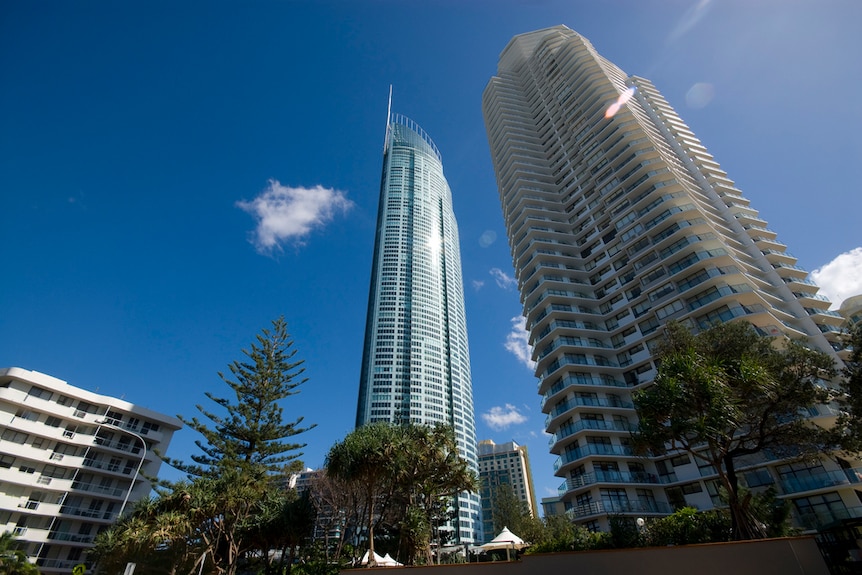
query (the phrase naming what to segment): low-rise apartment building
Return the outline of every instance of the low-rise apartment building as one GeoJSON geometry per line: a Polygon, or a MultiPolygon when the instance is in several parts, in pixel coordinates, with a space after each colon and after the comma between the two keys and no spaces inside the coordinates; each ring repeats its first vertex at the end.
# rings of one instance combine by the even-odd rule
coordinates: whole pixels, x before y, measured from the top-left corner
{"type": "Polygon", "coordinates": [[[69,573],[75,565],[83,563],[96,535],[108,527],[137,500],[150,494],[151,486],[146,477],[157,477],[161,461],[154,451],[165,452],[174,432],[183,425],[178,419],[111,397],[87,391],[45,374],[16,367],[0,368],[0,532],[11,531],[17,536],[31,560],[37,563],[42,573],[69,573]]]}

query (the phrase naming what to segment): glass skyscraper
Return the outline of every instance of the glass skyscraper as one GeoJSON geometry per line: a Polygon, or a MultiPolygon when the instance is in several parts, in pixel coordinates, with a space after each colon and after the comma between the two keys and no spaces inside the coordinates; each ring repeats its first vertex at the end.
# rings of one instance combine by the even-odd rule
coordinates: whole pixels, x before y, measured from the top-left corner
{"type": "MultiPolygon", "coordinates": [[[[698,330],[723,321],[747,321],[763,335],[808,339],[809,344],[831,354],[838,349],[841,320],[770,228],[649,80],[629,75],[597,53],[589,41],[563,25],[514,37],[500,55],[497,73],[484,89],[483,109],[503,213],[531,343],[551,453],[558,456],[553,472],[563,480],[558,492],[571,518],[590,529],[608,529],[609,517],[663,515],[684,504],[704,509],[720,503],[715,471],[679,452],[652,459],[636,457],[630,445],[630,433],[637,421],[631,394],[652,382],[656,367],[651,352],[664,322],[674,319],[698,330]]],[[[819,462],[792,464],[752,457],[744,462],[743,482],[751,488],[775,485],[780,496],[792,502],[797,526],[809,528],[850,515],[860,504],[851,486],[835,484],[853,464],[826,458],[819,462]]],[[[808,414],[826,425],[836,414],[826,405],[808,414]]]]}
{"type": "MultiPolygon", "coordinates": [[[[376,233],[356,422],[356,426],[379,421],[433,425],[441,422],[453,428],[460,454],[477,470],[475,425],[458,232],[452,205],[451,191],[444,176],[440,152],[425,131],[409,118],[391,114],[387,123],[376,233]]],[[[459,512],[456,541],[463,544],[482,540],[479,494],[462,494],[458,499],[459,512]]]]}

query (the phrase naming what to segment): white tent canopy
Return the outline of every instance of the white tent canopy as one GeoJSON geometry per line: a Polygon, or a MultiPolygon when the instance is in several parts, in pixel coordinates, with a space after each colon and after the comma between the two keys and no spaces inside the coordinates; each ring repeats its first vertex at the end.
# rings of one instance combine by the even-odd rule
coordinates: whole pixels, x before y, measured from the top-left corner
{"type": "Polygon", "coordinates": [[[513,533],[506,527],[491,541],[477,548],[485,551],[496,549],[522,549],[529,545],[522,539],[513,533]]]}
{"type": "MultiPolygon", "coordinates": [[[[393,559],[388,553],[382,557],[375,552],[373,556],[375,562],[377,566],[382,567],[388,567],[401,566],[402,564],[393,559]]],[[[366,551],[361,560],[360,561],[360,565],[369,565],[369,557],[370,551],[366,551]]]]}
{"type": "Polygon", "coordinates": [[[401,566],[403,565],[394,559],[387,553],[383,558],[378,564],[382,566],[401,566]]]}
{"type": "MultiPolygon", "coordinates": [[[[368,565],[370,559],[370,555],[371,551],[370,550],[365,553],[360,561],[360,565],[368,565]]],[[[373,555],[375,564],[380,565],[384,558],[380,556],[375,552],[373,555]]]]}

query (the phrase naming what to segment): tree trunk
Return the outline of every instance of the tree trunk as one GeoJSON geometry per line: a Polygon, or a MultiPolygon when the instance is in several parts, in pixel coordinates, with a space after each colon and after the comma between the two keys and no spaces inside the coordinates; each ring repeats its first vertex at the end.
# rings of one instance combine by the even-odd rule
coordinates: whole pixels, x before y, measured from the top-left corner
{"type": "Polygon", "coordinates": [[[764,526],[749,512],[749,506],[751,495],[747,494],[742,501],[739,496],[739,484],[732,455],[725,455],[724,460],[725,473],[724,480],[728,493],[728,504],[730,509],[732,525],[732,535],[734,540],[748,540],[766,538],[766,532],[764,526]]]}

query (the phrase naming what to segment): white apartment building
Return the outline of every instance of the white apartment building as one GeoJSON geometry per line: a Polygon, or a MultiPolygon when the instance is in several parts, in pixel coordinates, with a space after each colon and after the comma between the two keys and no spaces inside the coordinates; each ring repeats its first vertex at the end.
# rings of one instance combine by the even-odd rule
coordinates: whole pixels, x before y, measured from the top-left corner
{"type": "MultiPolygon", "coordinates": [[[[681,453],[650,459],[634,456],[629,433],[638,424],[631,394],[652,382],[656,368],[651,352],[663,323],[673,319],[699,330],[722,321],[747,321],[765,336],[807,338],[810,345],[834,355],[840,348],[841,319],[766,223],[649,80],[627,74],[599,54],[589,41],[563,25],[516,36],[500,54],[497,73],[483,91],[483,110],[503,214],[531,344],[551,453],[558,455],[553,472],[562,479],[559,496],[572,520],[594,530],[607,530],[609,516],[647,517],[663,515],[684,504],[706,509],[720,502],[714,471],[681,453]]],[[[774,484],[781,496],[791,501],[798,526],[816,529],[849,518],[862,517],[855,464],[832,457],[809,465],[760,459],[741,462],[743,481],[752,489],[774,484]]],[[[836,414],[825,405],[810,414],[825,424],[836,414]]]]}
{"type": "Polygon", "coordinates": [[[149,494],[152,487],[145,477],[157,477],[161,461],[153,451],[165,452],[174,432],[182,426],[179,420],[121,400],[87,391],[45,374],[16,367],[0,369],[0,531],[12,531],[24,545],[24,550],[43,573],[70,573],[74,566],[83,563],[97,533],[109,526],[137,500],[149,494]]]}
{"type": "Polygon", "coordinates": [[[485,538],[489,540],[496,535],[493,524],[493,514],[495,507],[495,491],[501,485],[506,484],[511,486],[513,492],[526,506],[531,516],[539,517],[527,447],[514,441],[498,444],[489,439],[478,442],[478,457],[481,501],[485,538]]]}

